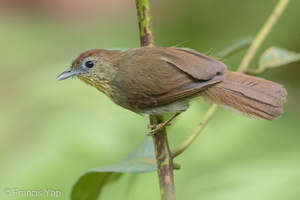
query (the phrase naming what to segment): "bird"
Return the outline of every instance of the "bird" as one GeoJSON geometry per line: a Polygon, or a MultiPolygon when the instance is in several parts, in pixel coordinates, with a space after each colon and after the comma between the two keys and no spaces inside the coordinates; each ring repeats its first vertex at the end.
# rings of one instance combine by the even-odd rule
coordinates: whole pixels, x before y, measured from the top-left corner
{"type": "Polygon", "coordinates": [[[148,46],[124,50],[116,50],[94,49],[83,52],[72,62],[71,67],[58,76],[56,80],[63,80],[74,76],[86,83],[96,88],[110,98],[113,102],[122,107],[138,114],[160,115],[161,116],[172,113],[176,116],[188,109],[191,102],[201,98],[210,103],[214,103],[242,114],[251,118],[261,118],[269,120],[273,120],[279,117],[283,111],[283,104],[286,100],[287,92],[283,85],[261,78],[227,70],[227,66],[219,60],[187,48],[148,46]]]}

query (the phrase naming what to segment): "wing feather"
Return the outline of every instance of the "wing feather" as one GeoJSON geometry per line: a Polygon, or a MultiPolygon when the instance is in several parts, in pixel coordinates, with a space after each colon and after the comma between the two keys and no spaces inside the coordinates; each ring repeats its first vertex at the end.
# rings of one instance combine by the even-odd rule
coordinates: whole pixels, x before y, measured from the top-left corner
{"type": "Polygon", "coordinates": [[[186,49],[176,48],[165,48],[164,52],[161,57],[165,62],[172,64],[179,68],[181,70],[187,73],[196,79],[201,80],[210,80],[216,75],[221,73],[227,68],[226,65],[219,61],[209,57],[197,52],[186,49]]]}

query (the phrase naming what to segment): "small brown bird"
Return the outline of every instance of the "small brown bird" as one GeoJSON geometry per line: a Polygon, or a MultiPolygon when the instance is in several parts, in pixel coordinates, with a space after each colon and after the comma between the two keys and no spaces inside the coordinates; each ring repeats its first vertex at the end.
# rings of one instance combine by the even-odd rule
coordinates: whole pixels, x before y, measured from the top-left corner
{"type": "Polygon", "coordinates": [[[95,49],[84,52],[73,62],[70,68],[58,76],[57,80],[62,80],[76,75],[82,81],[95,87],[106,95],[117,104],[123,107],[139,114],[143,113],[157,115],[163,115],[169,113],[180,113],[186,110],[189,106],[190,102],[201,97],[208,101],[237,111],[249,117],[260,118],[272,120],[278,117],[282,112],[282,105],[286,100],[287,93],[285,89],[282,85],[260,78],[226,70],[226,65],[219,61],[202,54],[189,49],[181,48],[170,48],[149,46],[151,47],[142,47],[124,51],[95,49]]]}

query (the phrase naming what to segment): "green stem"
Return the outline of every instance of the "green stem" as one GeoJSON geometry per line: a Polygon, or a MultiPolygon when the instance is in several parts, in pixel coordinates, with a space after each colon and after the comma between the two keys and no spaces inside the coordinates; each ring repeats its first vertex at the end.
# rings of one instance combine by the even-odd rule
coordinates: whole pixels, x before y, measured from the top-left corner
{"type": "Polygon", "coordinates": [[[151,13],[150,4],[149,0],[136,0],[136,4],[138,17],[139,30],[140,34],[140,40],[141,46],[154,46],[154,35],[152,25],[152,17],[151,13]]]}
{"type": "Polygon", "coordinates": [[[201,132],[207,123],[208,121],[215,112],[217,110],[218,106],[219,105],[213,104],[205,114],[198,124],[197,126],[192,132],[186,140],[179,146],[176,149],[172,150],[172,155],[175,157],[182,153],[183,152],[194,142],[197,137],[201,132]]]}
{"type": "Polygon", "coordinates": [[[284,10],[288,4],[290,0],[280,0],[275,8],[263,26],[254,39],[253,42],[245,55],[237,71],[240,72],[245,72],[249,66],[250,63],[261,45],[266,38],[267,36],[273,28],[276,23],[280,17],[284,10]]]}
{"type": "MultiPolygon", "coordinates": [[[[170,151],[168,143],[167,133],[165,127],[164,129],[157,131],[153,136],[152,134],[156,157],[157,169],[158,176],[160,188],[161,198],[163,200],[176,200],[175,193],[174,181],[173,170],[173,157],[170,151]]],[[[154,46],[154,37],[152,25],[152,18],[151,13],[150,4],[149,0],[136,0],[136,5],[137,9],[139,26],[140,36],[140,40],[141,46],[154,46]]],[[[164,122],[163,116],[158,116],[150,115],[149,117],[150,121],[150,125],[156,125],[164,122]]]]}

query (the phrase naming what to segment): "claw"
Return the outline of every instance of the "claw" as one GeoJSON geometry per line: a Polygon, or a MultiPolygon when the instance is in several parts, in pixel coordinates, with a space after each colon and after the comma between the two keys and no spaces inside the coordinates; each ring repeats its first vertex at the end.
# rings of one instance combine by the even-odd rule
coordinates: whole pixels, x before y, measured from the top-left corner
{"type": "Polygon", "coordinates": [[[178,113],[180,112],[176,113],[166,121],[164,123],[154,124],[150,125],[152,124],[148,124],[147,128],[150,129],[152,130],[146,135],[151,136],[162,130],[167,126],[169,126],[173,123],[171,121],[177,117],[180,113],[178,113]]]}
{"type": "Polygon", "coordinates": [[[168,121],[170,122],[166,121],[165,123],[161,123],[152,125],[148,124],[147,128],[150,128],[151,130],[147,135],[147,136],[151,136],[162,130],[167,126],[173,125],[172,124],[172,122],[168,121]]]}

